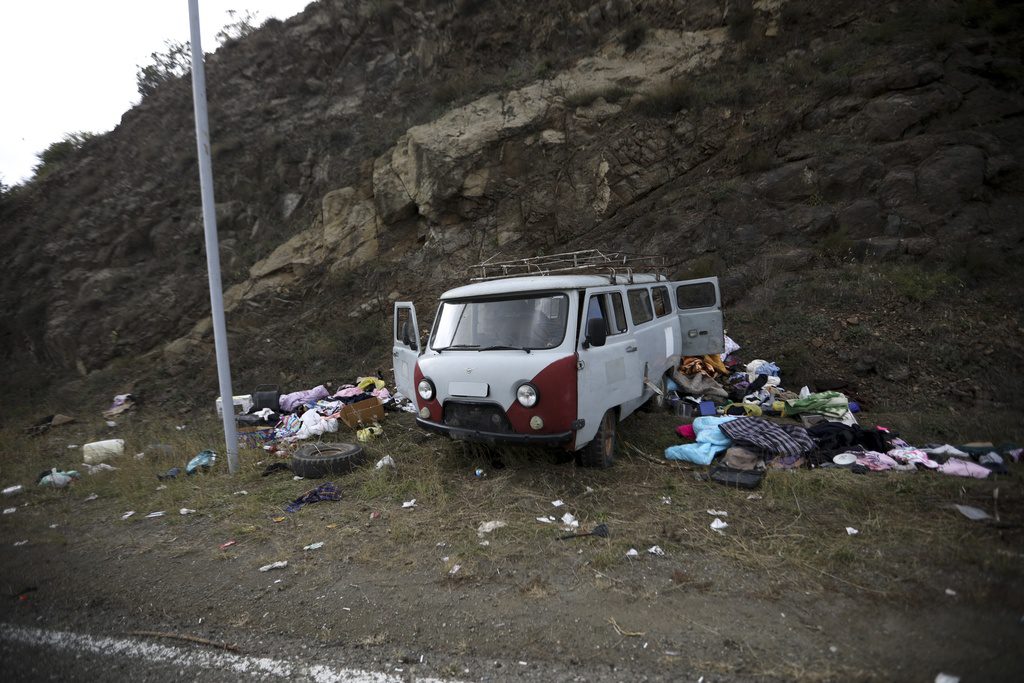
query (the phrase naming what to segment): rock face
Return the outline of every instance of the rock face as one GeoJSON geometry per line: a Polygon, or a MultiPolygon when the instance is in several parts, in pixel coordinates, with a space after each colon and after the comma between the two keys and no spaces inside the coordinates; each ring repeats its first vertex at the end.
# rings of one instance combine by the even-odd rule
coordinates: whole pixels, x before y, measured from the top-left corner
{"type": "MultiPolygon", "coordinates": [[[[1019,256],[1023,142],[1016,124],[1024,106],[1012,36],[996,39],[980,28],[956,26],[950,43],[938,49],[927,30],[884,43],[870,36],[893,17],[888,7],[866,7],[847,26],[833,27],[844,3],[826,2],[792,13],[780,2],[756,3],[751,37],[738,38],[722,24],[720,3],[554,0],[548,3],[324,1],[283,23],[276,21],[210,57],[208,68],[217,201],[228,310],[241,314],[271,299],[375,269],[406,273],[409,282],[364,285],[349,294],[344,310],[369,310],[419,287],[434,288],[486,257],[596,248],[671,254],[682,273],[719,274],[731,304],[768,280],[762,273],[802,272],[835,253],[865,260],[962,262],[962,241],[983,234],[988,249],[1019,256]]],[[[155,362],[177,369],[210,340],[200,208],[191,144],[190,94],[186,83],[174,81],[126,113],[119,128],[86,144],[77,156],[0,203],[1,232],[11,247],[0,293],[4,361],[87,371],[156,350],[155,362]]]]}

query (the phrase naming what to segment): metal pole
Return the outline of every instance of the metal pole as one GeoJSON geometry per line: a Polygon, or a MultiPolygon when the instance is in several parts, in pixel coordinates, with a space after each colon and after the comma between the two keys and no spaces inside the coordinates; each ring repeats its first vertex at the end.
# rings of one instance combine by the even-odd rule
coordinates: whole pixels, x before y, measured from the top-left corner
{"type": "Polygon", "coordinates": [[[235,474],[238,468],[237,440],[223,300],[212,174],[203,51],[201,43],[198,9],[198,0],[189,0],[193,94],[197,148],[200,176],[202,204],[211,308],[221,402],[229,472],[235,474]]]}

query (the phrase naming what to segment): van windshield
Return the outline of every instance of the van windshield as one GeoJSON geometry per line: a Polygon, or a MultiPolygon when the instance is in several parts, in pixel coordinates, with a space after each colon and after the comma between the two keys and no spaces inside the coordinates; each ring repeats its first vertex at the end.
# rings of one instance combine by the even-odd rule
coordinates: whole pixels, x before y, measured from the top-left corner
{"type": "Polygon", "coordinates": [[[568,316],[568,297],[563,294],[528,297],[451,302],[443,302],[440,307],[430,346],[435,350],[461,349],[482,351],[508,349],[530,350],[555,348],[561,344],[565,334],[568,316]]]}

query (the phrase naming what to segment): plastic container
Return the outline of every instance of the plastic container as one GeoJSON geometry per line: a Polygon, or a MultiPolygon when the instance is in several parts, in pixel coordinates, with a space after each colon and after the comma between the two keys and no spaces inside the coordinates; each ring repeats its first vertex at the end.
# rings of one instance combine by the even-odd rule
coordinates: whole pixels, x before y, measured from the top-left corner
{"type": "Polygon", "coordinates": [[[123,455],[125,443],[123,439],[111,439],[84,444],[82,448],[83,456],[83,461],[88,464],[97,464],[119,456],[123,455]]]}
{"type": "MultiPolygon", "coordinates": [[[[238,395],[232,397],[235,414],[239,413],[246,414],[253,408],[253,400],[252,395],[238,395]]],[[[216,400],[216,411],[219,417],[223,414],[222,400],[219,396],[216,400]]]]}

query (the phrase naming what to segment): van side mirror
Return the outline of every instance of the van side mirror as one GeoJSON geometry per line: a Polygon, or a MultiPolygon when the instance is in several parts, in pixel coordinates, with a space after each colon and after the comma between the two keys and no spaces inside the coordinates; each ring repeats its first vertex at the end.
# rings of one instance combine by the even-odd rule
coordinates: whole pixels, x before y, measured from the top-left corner
{"type": "Polygon", "coordinates": [[[417,350],[417,346],[416,341],[410,338],[409,331],[409,321],[402,322],[402,340],[404,344],[412,350],[417,350]]]}
{"type": "Polygon", "coordinates": [[[585,348],[590,346],[597,347],[601,347],[605,345],[607,337],[607,329],[605,320],[600,318],[592,318],[587,321],[586,334],[586,338],[584,344],[585,348]]]}

